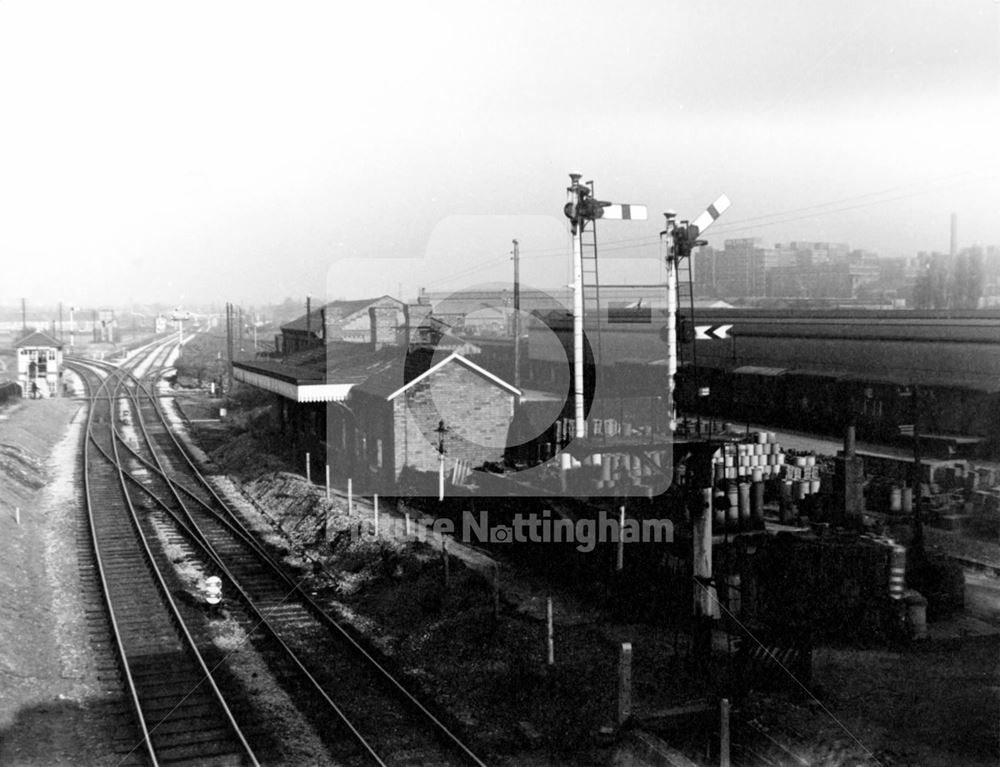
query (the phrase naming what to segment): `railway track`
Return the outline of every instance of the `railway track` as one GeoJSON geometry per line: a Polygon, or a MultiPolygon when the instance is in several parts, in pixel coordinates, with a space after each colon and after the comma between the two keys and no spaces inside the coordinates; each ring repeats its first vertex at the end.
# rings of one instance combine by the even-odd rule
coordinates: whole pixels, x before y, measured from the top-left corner
{"type": "MultiPolygon", "coordinates": [[[[202,559],[204,568],[223,579],[229,611],[244,627],[256,647],[296,699],[296,704],[313,720],[337,763],[391,765],[482,765],[446,715],[421,700],[399,681],[399,674],[360,637],[321,608],[250,533],[199,471],[170,429],[162,408],[149,383],[128,372],[78,361],[73,364],[81,375],[94,379],[96,366],[105,370],[104,396],[95,398],[91,416],[102,429],[99,437],[88,437],[89,456],[103,474],[92,482],[103,503],[117,493],[130,509],[131,538],[122,528],[109,534],[123,548],[139,548],[147,570],[170,565],[152,544],[158,524],[202,559]],[[133,543],[140,538],[148,543],[138,547],[133,543]],[[147,510],[136,516],[134,508],[147,510]]],[[[126,599],[117,591],[131,589],[134,602],[152,604],[154,587],[159,587],[158,602],[169,602],[168,574],[139,590],[133,585],[108,587],[110,601],[126,599]]],[[[212,742],[223,758],[236,759],[233,742],[242,740],[235,716],[228,731],[215,720],[204,742],[212,742]]],[[[178,614],[141,630],[165,638],[157,653],[173,660],[180,640],[170,638],[163,623],[179,624],[178,614]]],[[[148,750],[155,751],[156,735],[168,729],[165,723],[142,731],[148,750]]],[[[134,558],[110,569],[122,575],[138,565],[134,558]]],[[[205,668],[196,690],[211,687],[203,681],[212,678],[205,668]]],[[[140,663],[136,676],[143,680],[151,665],[140,663]]],[[[136,692],[134,708],[142,712],[142,693],[136,692]]],[[[157,358],[142,365],[156,371],[157,358]]],[[[239,758],[253,763],[252,752],[239,758]]],[[[198,703],[208,711],[207,700],[198,703]]],[[[191,675],[182,678],[194,685],[191,675]]]]}
{"type": "Polygon", "coordinates": [[[254,765],[259,764],[185,625],[154,558],[126,486],[119,455],[119,445],[113,434],[115,375],[100,381],[89,379],[91,404],[87,420],[83,455],[86,508],[91,532],[91,546],[114,647],[139,739],[138,745],[152,764],[254,765]]]}

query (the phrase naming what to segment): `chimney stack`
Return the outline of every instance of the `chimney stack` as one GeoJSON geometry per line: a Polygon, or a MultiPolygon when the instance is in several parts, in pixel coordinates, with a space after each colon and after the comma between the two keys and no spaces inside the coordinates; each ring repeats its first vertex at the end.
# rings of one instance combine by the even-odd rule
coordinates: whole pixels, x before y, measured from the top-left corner
{"type": "Polygon", "coordinates": [[[371,348],[376,351],[386,346],[397,346],[397,326],[396,322],[397,310],[396,306],[371,306],[369,310],[371,329],[371,348]]]}

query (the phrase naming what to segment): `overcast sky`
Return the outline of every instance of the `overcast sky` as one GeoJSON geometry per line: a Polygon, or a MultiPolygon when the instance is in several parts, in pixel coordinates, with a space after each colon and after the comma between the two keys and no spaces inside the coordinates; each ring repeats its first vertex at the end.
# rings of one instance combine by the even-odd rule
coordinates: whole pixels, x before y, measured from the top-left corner
{"type": "Polygon", "coordinates": [[[56,2],[0,1],[0,246],[4,266],[0,302],[126,303],[159,300],[175,303],[280,301],[287,296],[359,297],[373,294],[460,289],[481,280],[509,278],[511,239],[520,239],[524,281],[542,287],[566,283],[570,239],[561,212],[570,171],[595,181],[599,198],[649,205],[651,221],[601,224],[609,257],[636,256],[658,270],[660,212],[670,208],[691,219],[724,191],[734,203],[707,238],[761,236],[768,242],[828,239],[894,256],[948,247],[949,213],[958,213],[960,244],[1000,244],[1000,4],[994,0],[849,2],[845,0],[676,2],[454,3],[208,2],[56,2]]]}

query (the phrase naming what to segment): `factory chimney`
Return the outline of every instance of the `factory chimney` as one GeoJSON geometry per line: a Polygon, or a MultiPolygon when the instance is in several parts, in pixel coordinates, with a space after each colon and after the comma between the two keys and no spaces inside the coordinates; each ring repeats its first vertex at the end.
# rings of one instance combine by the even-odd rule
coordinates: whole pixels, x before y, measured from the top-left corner
{"type": "Polygon", "coordinates": [[[950,255],[953,259],[957,254],[958,230],[957,213],[952,212],[950,219],[950,255]]]}

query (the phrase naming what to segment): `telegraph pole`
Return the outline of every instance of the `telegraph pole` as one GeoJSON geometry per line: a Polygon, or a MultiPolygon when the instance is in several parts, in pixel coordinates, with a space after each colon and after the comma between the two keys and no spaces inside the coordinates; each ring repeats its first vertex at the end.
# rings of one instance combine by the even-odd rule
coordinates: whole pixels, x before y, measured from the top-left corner
{"type": "Polygon", "coordinates": [[[914,491],[913,514],[913,540],[912,545],[918,555],[922,554],[923,548],[922,503],[922,465],[920,436],[921,436],[920,418],[921,410],[919,400],[920,386],[914,383],[912,391],[913,423],[913,450],[914,454],[913,475],[914,491]]]}
{"type": "Polygon", "coordinates": [[[513,288],[513,301],[514,313],[513,322],[514,344],[514,362],[513,383],[516,388],[520,388],[521,354],[520,341],[521,332],[520,317],[520,291],[519,268],[519,246],[518,239],[513,239],[513,248],[514,277],[513,288]]]}

